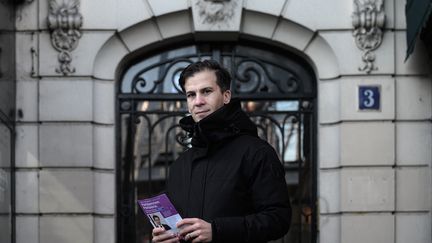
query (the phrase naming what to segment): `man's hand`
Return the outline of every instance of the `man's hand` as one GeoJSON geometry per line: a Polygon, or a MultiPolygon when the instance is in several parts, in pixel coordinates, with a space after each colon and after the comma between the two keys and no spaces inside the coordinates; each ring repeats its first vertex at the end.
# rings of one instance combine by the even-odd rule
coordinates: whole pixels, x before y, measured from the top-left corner
{"type": "Polygon", "coordinates": [[[152,234],[153,238],[152,237],[152,242],[157,243],[176,243],[180,242],[178,237],[172,233],[167,231],[162,227],[157,227],[152,230],[152,234]]]}
{"type": "Polygon", "coordinates": [[[200,242],[211,242],[212,240],[212,229],[211,224],[201,219],[197,218],[186,218],[177,223],[177,226],[180,230],[180,235],[182,238],[183,236],[186,241],[192,240],[193,243],[200,242]]]}

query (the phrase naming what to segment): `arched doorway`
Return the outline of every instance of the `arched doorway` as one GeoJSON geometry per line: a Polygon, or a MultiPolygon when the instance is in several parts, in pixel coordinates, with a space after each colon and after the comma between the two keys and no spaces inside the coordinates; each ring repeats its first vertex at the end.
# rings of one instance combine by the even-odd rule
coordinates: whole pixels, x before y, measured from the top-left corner
{"type": "Polygon", "coordinates": [[[290,233],[277,242],[316,242],[317,229],[316,224],[316,132],[316,78],[308,63],[292,53],[279,49],[263,48],[253,43],[197,43],[173,49],[167,49],[142,58],[124,71],[117,89],[117,216],[118,242],[150,242],[151,234],[151,226],[137,207],[136,200],[160,193],[164,188],[169,166],[187,146],[186,134],[178,126],[178,120],[187,114],[185,98],[177,84],[178,76],[183,68],[194,61],[211,58],[217,60],[230,70],[233,80],[231,89],[234,97],[238,97],[242,102],[242,106],[258,126],[260,136],[274,146],[280,157],[286,172],[286,180],[289,187],[293,208],[293,220],[290,233]]]}

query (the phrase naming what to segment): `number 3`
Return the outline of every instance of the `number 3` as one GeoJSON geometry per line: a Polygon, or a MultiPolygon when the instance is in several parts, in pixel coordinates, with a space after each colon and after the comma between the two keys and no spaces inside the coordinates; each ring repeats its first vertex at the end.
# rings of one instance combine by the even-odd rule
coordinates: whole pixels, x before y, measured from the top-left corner
{"type": "Polygon", "coordinates": [[[366,90],[365,90],[363,94],[364,94],[366,99],[363,102],[363,104],[367,107],[373,107],[375,103],[374,94],[372,90],[368,89],[366,90]]]}

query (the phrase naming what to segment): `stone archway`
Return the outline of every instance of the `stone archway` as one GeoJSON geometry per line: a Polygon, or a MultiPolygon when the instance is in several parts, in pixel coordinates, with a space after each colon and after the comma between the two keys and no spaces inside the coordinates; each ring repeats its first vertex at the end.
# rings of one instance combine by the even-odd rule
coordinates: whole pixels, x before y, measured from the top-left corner
{"type": "MultiPolygon", "coordinates": [[[[182,11],[171,13],[138,23],[111,36],[98,52],[94,62],[93,75],[96,81],[101,80],[95,84],[94,103],[95,112],[100,111],[95,118],[97,122],[99,116],[104,124],[104,114],[108,109],[109,113],[113,112],[112,102],[102,102],[102,100],[113,100],[107,97],[115,93],[115,84],[120,78],[123,67],[133,59],[142,54],[148,52],[151,48],[158,47],[172,43],[179,40],[203,39],[193,31],[190,23],[194,21],[189,16],[189,11],[182,11]],[[173,31],[171,26],[162,23],[177,21],[184,27],[179,30],[173,31]]],[[[315,70],[318,79],[330,79],[339,76],[339,70],[335,55],[329,44],[318,34],[293,22],[283,19],[278,24],[278,29],[270,36],[256,28],[252,28],[250,21],[242,21],[242,26],[237,33],[248,39],[256,39],[292,50],[297,53],[310,63],[315,70]]],[[[253,12],[249,16],[246,10],[243,18],[254,19],[253,12]]],[[[110,134],[114,134],[114,127],[110,127],[110,134]]],[[[108,185],[103,185],[95,184],[95,187],[105,187],[108,185]]],[[[104,143],[96,138],[95,143],[104,143]]],[[[272,26],[272,23],[264,24],[263,29],[267,25],[272,26]]],[[[276,18],[278,17],[269,15],[268,18],[276,18]]],[[[226,38],[231,40],[231,36],[226,38]]]]}

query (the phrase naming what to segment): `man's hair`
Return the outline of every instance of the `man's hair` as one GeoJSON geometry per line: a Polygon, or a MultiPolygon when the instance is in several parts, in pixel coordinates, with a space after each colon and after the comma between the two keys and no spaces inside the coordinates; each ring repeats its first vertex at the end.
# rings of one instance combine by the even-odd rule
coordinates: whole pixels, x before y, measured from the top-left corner
{"type": "Polygon", "coordinates": [[[157,215],[152,215],[153,219],[157,218],[159,219],[161,218],[157,215]]]}
{"type": "Polygon", "coordinates": [[[220,88],[222,92],[230,89],[231,80],[231,76],[229,72],[222,66],[217,62],[213,60],[204,60],[193,63],[189,65],[181,72],[179,80],[179,84],[183,92],[185,92],[185,83],[187,79],[195,75],[196,73],[207,70],[210,71],[214,71],[217,79],[217,84],[220,88]]]}

